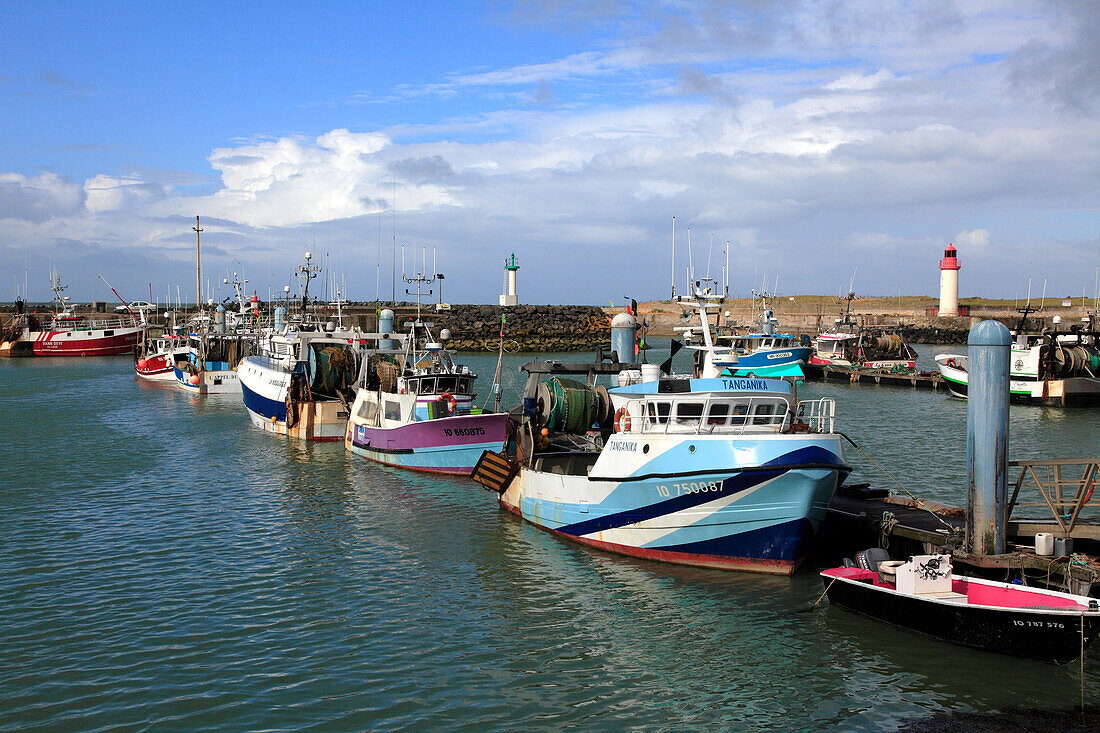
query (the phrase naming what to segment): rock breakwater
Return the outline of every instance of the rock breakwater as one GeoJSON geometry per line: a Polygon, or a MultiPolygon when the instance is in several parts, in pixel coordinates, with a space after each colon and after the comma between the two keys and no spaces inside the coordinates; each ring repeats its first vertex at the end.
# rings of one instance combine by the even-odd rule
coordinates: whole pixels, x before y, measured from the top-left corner
{"type": "MultiPolygon", "coordinates": [[[[506,350],[513,351],[552,352],[589,351],[610,347],[610,328],[609,319],[601,308],[593,306],[546,306],[528,305],[509,307],[485,305],[455,305],[448,311],[434,312],[426,315],[425,320],[435,323],[437,329],[448,328],[452,335],[447,347],[459,351],[496,351],[499,345],[502,314],[506,319],[503,330],[506,350]]],[[[402,310],[396,319],[399,327],[407,320],[407,314],[402,310]]]]}

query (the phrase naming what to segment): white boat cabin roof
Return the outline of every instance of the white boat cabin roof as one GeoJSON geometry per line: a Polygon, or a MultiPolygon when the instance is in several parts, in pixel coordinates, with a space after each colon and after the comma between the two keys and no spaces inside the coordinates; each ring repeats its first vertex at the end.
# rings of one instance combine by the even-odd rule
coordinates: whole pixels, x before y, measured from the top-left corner
{"type": "Polygon", "coordinates": [[[790,432],[797,427],[807,432],[832,432],[832,422],[835,406],[830,399],[799,403],[791,382],[784,380],[744,377],[720,377],[705,379],[683,379],[671,378],[620,387],[609,390],[615,405],[629,416],[626,427],[620,426],[622,432],[654,434],[658,433],[729,434],[790,432]]]}

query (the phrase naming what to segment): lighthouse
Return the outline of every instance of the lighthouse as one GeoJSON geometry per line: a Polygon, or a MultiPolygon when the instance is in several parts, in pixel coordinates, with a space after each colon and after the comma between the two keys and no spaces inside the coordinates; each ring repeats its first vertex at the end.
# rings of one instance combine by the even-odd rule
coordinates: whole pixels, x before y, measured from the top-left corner
{"type": "Polygon", "coordinates": [[[499,302],[500,306],[514,306],[518,303],[516,283],[519,266],[516,261],[516,257],[513,252],[510,258],[504,261],[507,274],[507,284],[505,293],[501,294],[499,302]]]}
{"type": "Polygon", "coordinates": [[[949,243],[939,264],[941,273],[940,284],[940,294],[938,316],[958,316],[958,272],[960,268],[957,256],[957,251],[953,244],[949,243]]]}

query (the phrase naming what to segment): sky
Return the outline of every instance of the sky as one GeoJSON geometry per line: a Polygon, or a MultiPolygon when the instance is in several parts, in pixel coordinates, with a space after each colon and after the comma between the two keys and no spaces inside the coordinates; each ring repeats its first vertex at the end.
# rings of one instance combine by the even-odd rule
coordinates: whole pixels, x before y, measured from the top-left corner
{"type": "Polygon", "coordinates": [[[546,1],[293,3],[0,2],[5,40],[0,46],[0,299],[48,299],[50,269],[58,270],[75,300],[110,299],[103,277],[128,299],[195,298],[195,215],[201,216],[204,298],[229,295],[221,280],[239,272],[263,299],[291,284],[307,250],[327,267],[326,281],[352,300],[403,298],[402,270],[445,273],[442,298],[453,303],[496,302],[504,280],[503,259],[516,253],[520,303],[599,303],[668,298],[672,284],[673,216],[679,292],[690,252],[696,275],[722,279],[728,241],[730,292],[741,295],[764,284],[782,294],[938,295],[938,262],[948,241],[959,249],[961,297],[1022,297],[1025,292],[1094,297],[1100,251],[1100,3],[1065,0],[944,0],[546,1]]]}

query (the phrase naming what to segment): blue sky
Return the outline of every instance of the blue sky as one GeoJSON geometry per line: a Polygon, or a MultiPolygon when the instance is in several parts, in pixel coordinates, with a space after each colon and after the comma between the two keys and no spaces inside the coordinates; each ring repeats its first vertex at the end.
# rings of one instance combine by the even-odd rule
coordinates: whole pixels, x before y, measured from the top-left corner
{"type": "Polygon", "coordinates": [[[1093,294],[1100,257],[1100,127],[1098,123],[1100,10],[1090,2],[968,2],[580,2],[575,1],[475,3],[2,3],[6,32],[0,59],[0,298],[11,299],[26,277],[30,298],[46,297],[48,268],[58,267],[78,298],[104,297],[100,271],[129,297],[194,289],[192,224],[197,213],[204,219],[204,269],[212,282],[242,270],[263,296],[284,284],[306,248],[324,254],[353,299],[388,294],[395,219],[397,244],[437,254],[452,302],[493,302],[501,289],[503,257],[518,252],[521,300],[537,303],[668,297],[671,218],[676,216],[679,263],[686,261],[688,228],[698,259],[730,240],[733,290],[744,293],[766,273],[786,292],[833,293],[849,285],[868,294],[936,293],[936,261],[947,240],[960,247],[962,295],[1011,296],[1046,278],[1050,294],[1093,294]]]}

